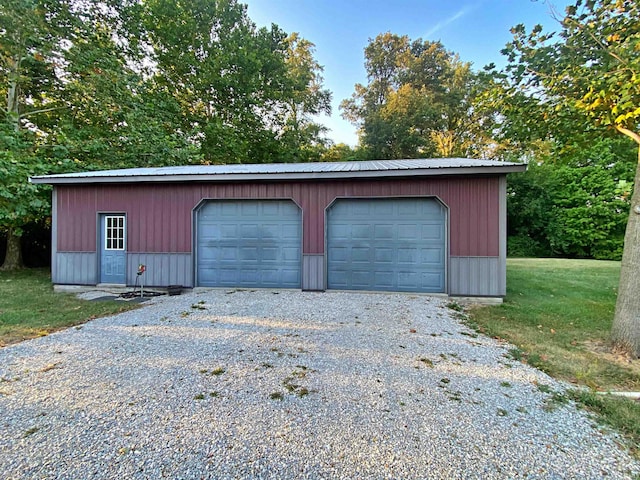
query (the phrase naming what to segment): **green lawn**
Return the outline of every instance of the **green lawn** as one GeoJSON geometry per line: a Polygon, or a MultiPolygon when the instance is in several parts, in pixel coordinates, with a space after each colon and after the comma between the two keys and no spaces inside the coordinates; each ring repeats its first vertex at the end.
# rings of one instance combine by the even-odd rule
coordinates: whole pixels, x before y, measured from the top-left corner
{"type": "Polygon", "coordinates": [[[0,347],[26,339],[46,335],[51,332],[74,325],[80,324],[97,317],[109,315],[132,309],[138,306],[127,303],[111,301],[105,302],[93,302],[81,300],[71,294],[53,293],[49,271],[40,269],[26,269],[13,272],[0,272],[0,347]]]}
{"type": "Polygon", "coordinates": [[[506,340],[518,347],[511,352],[513,357],[523,360],[557,378],[590,388],[592,392],[574,391],[572,396],[578,403],[599,414],[603,421],[618,428],[637,446],[640,442],[640,403],[596,395],[594,391],[640,391],[640,362],[611,353],[609,334],[614,313],[620,263],[607,261],[552,259],[509,259],[507,265],[507,297],[501,306],[473,308],[469,313],[472,325],[483,333],[506,340]]]}

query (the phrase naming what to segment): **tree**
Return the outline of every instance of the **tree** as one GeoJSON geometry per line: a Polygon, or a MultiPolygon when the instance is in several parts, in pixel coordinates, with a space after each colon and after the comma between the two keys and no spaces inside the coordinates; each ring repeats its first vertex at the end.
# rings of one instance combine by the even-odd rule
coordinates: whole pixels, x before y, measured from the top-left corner
{"type": "Polygon", "coordinates": [[[640,6],[636,0],[576,0],[575,4],[567,7],[565,16],[560,21],[560,33],[544,33],[540,25],[528,33],[521,24],[513,28],[514,39],[503,52],[509,59],[507,70],[514,85],[518,86],[523,95],[533,98],[553,111],[561,112],[566,108],[580,112],[597,127],[613,129],[634,141],[638,147],[638,159],[625,236],[617,303],[612,332],[615,347],[640,357],[640,277],[637,273],[640,268],[640,131],[638,127],[640,116],[640,6]]]}
{"type": "Polygon", "coordinates": [[[289,97],[284,101],[283,116],[280,121],[283,125],[281,136],[285,146],[284,161],[305,162],[318,160],[322,151],[329,141],[323,135],[327,129],[313,121],[314,116],[331,113],[331,92],[323,88],[322,67],[315,59],[313,55],[315,46],[312,42],[300,37],[296,32],[287,37],[286,41],[288,46],[285,59],[287,70],[288,81],[292,87],[289,97]]]}
{"type": "Polygon", "coordinates": [[[472,104],[479,78],[471,70],[471,65],[461,61],[457,55],[445,49],[441,43],[419,40],[411,41],[408,37],[385,33],[370,41],[365,50],[365,66],[368,77],[368,85],[357,84],[351,98],[341,102],[344,117],[360,128],[360,142],[373,158],[410,158],[436,156],[444,157],[477,155],[482,148],[478,141],[482,136],[478,135],[480,123],[472,104]]]}
{"type": "Polygon", "coordinates": [[[245,6],[234,0],[192,0],[184,2],[169,0],[151,0],[143,3],[143,24],[148,36],[156,82],[171,93],[180,106],[180,128],[192,132],[206,162],[226,163],[267,162],[304,159],[298,153],[319,140],[321,128],[311,121],[310,115],[328,111],[330,94],[321,87],[321,68],[313,58],[313,44],[295,35],[289,36],[276,25],[266,28],[256,28],[247,15],[245,6]]]}
{"type": "Polygon", "coordinates": [[[556,256],[576,258],[621,259],[623,240],[630,199],[630,193],[635,167],[635,153],[623,138],[584,139],[577,135],[570,144],[549,144],[546,152],[538,151],[527,171],[510,179],[508,187],[508,254],[519,256],[556,256]]]}
{"type": "Polygon", "coordinates": [[[2,270],[22,267],[20,240],[23,225],[46,210],[46,202],[35,193],[37,189],[27,184],[28,175],[43,173],[46,169],[37,147],[42,143],[43,132],[37,128],[37,121],[56,108],[55,96],[51,95],[57,85],[57,78],[54,71],[56,63],[56,39],[43,4],[37,0],[9,0],[0,4],[0,89],[5,99],[0,122],[0,229],[7,234],[7,251],[2,270]]]}

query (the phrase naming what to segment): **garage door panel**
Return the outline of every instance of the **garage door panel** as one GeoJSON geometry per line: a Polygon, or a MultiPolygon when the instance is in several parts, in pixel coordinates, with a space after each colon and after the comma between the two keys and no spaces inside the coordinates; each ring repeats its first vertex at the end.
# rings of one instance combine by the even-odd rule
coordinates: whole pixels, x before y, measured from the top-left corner
{"type": "Polygon", "coordinates": [[[397,240],[407,240],[412,241],[419,237],[419,234],[421,230],[420,227],[414,224],[400,224],[396,226],[397,230],[397,240]]]}
{"type": "Polygon", "coordinates": [[[239,204],[240,206],[240,211],[242,216],[255,217],[259,216],[260,210],[260,206],[256,202],[252,202],[246,201],[248,202],[243,202],[239,204]]]}
{"type": "Polygon", "coordinates": [[[375,248],[375,254],[374,258],[376,263],[385,264],[391,264],[395,262],[396,253],[394,249],[386,247],[382,248],[375,248]]]}
{"type": "Polygon", "coordinates": [[[422,286],[425,290],[430,289],[442,291],[444,290],[444,279],[439,275],[435,273],[423,273],[422,275],[421,282],[422,286]]]}
{"type": "Polygon", "coordinates": [[[266,247],[262,249],[261,256],[264,262],[273,261],[277,261],[278,259],[279,249],[276,247],[266,247]]]}
{"type": "Polygon", "coordinates": [[[445,236],[444,226],[438,224],[434,222],[430,222],[422,226],[421,231],[421,238],[424,240],[443,240],[445,236]]]}
{"type": "Polygon", "coordinates": [[[426,264],[441,265],[444,260],[444,250],[439,248],[434,248],[432,249],[422,249],[420,253],[420,261],[426,264]]]}
{"type": "Polygon", "coordinates": [[[329,249],[328,256],[328,261],[337,264],[341,262],[346,262],[349,255],[348,250],[344,247],[334,247],[329,249]]]}
{"type": "Polygon", "coordinates": [[[208,205],[211,211],[211,215],[215,217],[223,216],[236,218],[239,213],[239,204],[232,202],[223,202],[214,204],[212,203],[208,205]]]}
{"type": "Polygon", "coordinates": [[[300,238],[300,229],[299,225],[290,224],[292,225],[282,225],[281,230],[281,237],[285,239],[290,240],[298,241],[300,238]]]}
{"type": "Polygon", "coordinates": [[[345,230],[341,238],[348,240],[352,238],[365,240],[370,238],[371,234],[371,225],[353,224],[350,229],[345,225],[345,230]]]}
{"type": "Polygon", "coordinates": [[[355,247],[351,249],[351,255],[352,261],[357,262],[365,262],[365,263],[370,261],[370,248],[366,247],[355,247]]]}
{"type": "Polygon", "coordinates": [[[371,281],[370,274],[369,270],[363,271],[353,270],[351,277],[351,281],[353,285],[357,288],[362,289],[366,289],[369,285],[371,281]]]}
{"type": "Polygon", "coordinates": [[[394,225],[388,224],[387,225],[381,224],[376,224],[374,228],[374,234],[373,238],[376,240],[393,240],[394,236],[394,225]]]}
{"type": "Polygon", "coordinates": [[[430,198],[397,198],[393,199],[341,199],[335,202],[327,213],[328,287],[338,289],[352,289],[431,292],[445,292],[446,228],[446,209],[437,200],[430,198]]]}
{"type": "Polygon", "coordinates": [[[214,227],[210,228],[218,234],[217,238],[222,239],[233,239],[237,238],[238,234],[238,225],[223,225],[218,228],[214,227]]]}
{"type": "MultiPolygon", "coordinates": [[[[285,261],[289,261],[294,262],[299,260],[301,256],[301,251],[299,247],[291,247],[287,248],[283,246],[280,250],[282,257],[285,261]]],[[[273,260],[279,260],[278,258],[273,260]]]]}
{"type": "MultiPolygon", "coordinates": [[[[391,271],[376,271],[374,277],[374,281],[375,285],[378,285],[382,287],[391,288],[393,287],[395,274],[391,271]]],[[[367,280],[367,283],[370,282],[370,276],[367,280]]]]}
{"type": "Polygon", "coordinates": [[[299,288],[301,281],[301,216],[299,208],[292,201],[248,200],[228,201],[209,201],[200,208],[197,215],[197,283],[201,286],[233,286],[256,287],[299,288]]]}
{"type": "Polygon", "coordinates": [[[398,248],[397,253],[397,260],[399,264],[405,263],[414,264],[420,261],[420,253],[419,249],[415,248],[398,248]]]}
{"type": "Polygon", "coordinates": [[[407,216],[413,218],[421,212],[421,205],[415,203],[411,203],[405,202],[397,206],[399,207],[397,212],[400,217],[405,217],[407,216]]]}
{"type": "Polygon", "coordinates": [[[419,281],[419,275],[414,272],[398,272],[398,286],[401,288],[411,288],[416,285],[419,281]]]}

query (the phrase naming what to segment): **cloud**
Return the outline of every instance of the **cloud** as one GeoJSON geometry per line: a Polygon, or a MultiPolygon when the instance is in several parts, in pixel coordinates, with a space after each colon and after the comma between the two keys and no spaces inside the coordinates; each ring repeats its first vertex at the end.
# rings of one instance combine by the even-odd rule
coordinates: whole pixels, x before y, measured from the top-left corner
{"type": "Polygon", "coordinates": [[[464,16],[468,14],[474,10],[479,6],[481,2],[477,2],[470,5],[466,5],[454,14],[448,18],[439,22],[427,31],[424,35],[425,39],[433,35],[445,27],[453,23],[464,16]]]}

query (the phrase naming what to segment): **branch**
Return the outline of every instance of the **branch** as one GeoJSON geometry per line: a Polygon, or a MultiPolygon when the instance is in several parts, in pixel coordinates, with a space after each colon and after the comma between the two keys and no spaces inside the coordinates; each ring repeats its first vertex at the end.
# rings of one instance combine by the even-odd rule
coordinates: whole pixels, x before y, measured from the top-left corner
{"type": "Polygon", "coordinates": [[[600,48],[603,51],[615,59],[623,65],[629,64],[620,57],[614,53],[599,39],[595,35],[590,29],[585,28],[585,26],[581,24],[576,20],[568,16],[564,19],[572,21],[578,29],[588,34],[600,48]]]}
{"type": "Polygon", "coordinates": [[[37,114],[44,113],[61,109],[65,108],[67,107],[53,107],[51,108],[42,109],[38,110],[35,110],[19,115],[19,119],[22,119],[34,114],[37,114]]]}
{"type": "Polygon", "coordinates": [[[615,129],[621,133],[627,136],[633,140],[639,145],[640,145],[640,134],[637,133],[631,130],[621,126],[617,125],[615,125],[615,129]]]}

